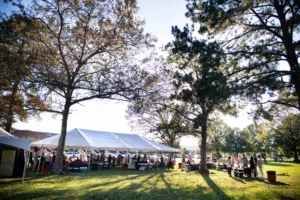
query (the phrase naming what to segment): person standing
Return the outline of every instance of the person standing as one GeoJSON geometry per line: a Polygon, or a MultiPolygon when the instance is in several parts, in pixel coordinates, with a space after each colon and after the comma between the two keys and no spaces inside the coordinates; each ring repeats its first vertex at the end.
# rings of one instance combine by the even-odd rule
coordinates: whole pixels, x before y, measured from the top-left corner
{"type": "Polygon", "coordinates": [[[254,152],[253,156],[255,168],[255,178],[257,175],[257,158],[255,153],[254,152]]]}
{"type": "Polygon", "coordinates": [[[33,159],[32,152],[30,152],[28,164],[28,168],[30,164],[31,169],[33,167],[33,163],[34,163],[33,159]]]}
{"type": "Polygon", "coordinates": [[[144,154],[143,161],[147,161],[147,157],[146,154],[144,154]]]}
{"type": "Polygon", "coordinates": [[[226,164],[228,172],[228,174],[231,178],[232,174],[231,176],[232,166],[232,161],[230,156],[229,156],[226,164]]]}
{"type": "Polygon", "coordinates": [[[104,153],[101,153],[100,159],[100,163],[105,163],[105,158],[104,153]]]}
{"type": "Polygon", "coordinates": [[[217,163],[217,158],[216,160],[215,156],[212,156],[212,161],[213,163],[217,163]]]}
{"type": "Polygon", "coordinates": [[[32,154],[34,162],[33,164],[32,171],[34,172],[36,170],[38,162],[38,154],[36,148],[32,154]]]}
{"type": "Polygon", "coordinates": [[[109,154],[108,159],[108,169],[110,169],[110,165],[111,165],[112,158],[111,154],[109,154]]]}
{"type": "Polygon", "coordinates": [[[256,156],[258,157],[257,161],[257,165],[260,171],[262,177],[263,177],[263,173],[262,164],[262,160],[260,155],[256,156]]]}
{"type": "Polygon", "coordinates": [[[256,171],[255,170],[255,165],[253,156],[251,156],[250,161],[250,166],[251,174],[251,178],[255,178],[256,171]]]}
{"type": "Polygon", "coordinates": [[[186,155],[182,154],[182,163],[185,164],[186,162],[185,156],[186,155]]]}
{"type": "Polygon", "coordinates": [[[164,166],[164,159],[163,155],[161,155],[160,162],[160,167],[163,168],[164,166]]]}
{"type": "Polygon", "coordinates": [[[114,168],[115,164],[116,159],[114,155],[112,158],[112,168],[113,166],[114,168]]]}
{"type": "Polygon", "coordinates": [[[242,154],[242,160],[241,158],[243,165],[244,168],[248,167],[248,160],[246,156],[244,155],[246,154],[242,154]]]}
{"type": "Polygon", "coordinates": [[[192,162],[192,158],[190,154],[189,153],[188,158],[189,162],[191,163],[192,162]]]}
{"type": "Polygon", "coordinates": [[[53,154],[51,162],[51,170],[53,170],[53,167],[56,159],[56,155],[54,151],[53,154]]]}
{"type": "Polygon", "coordinates": [[[49,152],[48,152],[45,157],[45,165],[44,165],[47,171],[48,169],[49,171],[51,159],[50,154],[49,152]]]}
{"type": "Polygon", "coordinates": [[[182,154],[182,163],[181,170],[182,172],[185,167],[186,161],[185,156],[186,155],[182,154]]]}

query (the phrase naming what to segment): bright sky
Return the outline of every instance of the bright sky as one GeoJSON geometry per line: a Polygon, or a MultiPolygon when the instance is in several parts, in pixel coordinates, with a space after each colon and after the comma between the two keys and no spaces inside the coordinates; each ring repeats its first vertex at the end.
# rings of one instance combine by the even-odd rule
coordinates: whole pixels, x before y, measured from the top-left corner
{"type": "MultiPolygon", "coordinates": [[[[124,133],[133,133],[125,117],[127,104],[123,102],[104,101],[96,100],[90,100],[92,101],[85,102],[80,105],[76,105],[71,109],[74,111],[70,114],[68,122],[68,130],[76,128],[82,128],[96,130],[117,132],[124,133]]],[[[191,22],[185,16],[186,9],[184,0],[139,0],[140,11],[139,16],[146,20],[145,31],[157,37],[158,40],[157,47],[164,45],[173,40],[171,33],[171,26],[176,25],[181,28],[186,24],[191,22]]],[[[54,119],[51,114],[41,114],[41,120],[31,119],[27,123],[17,122],[14,126],[16,129],[25,129],[37,131],[60,133],[61,123],[61,116],[57,115],[54,119]]],[[[236,118],[230,117],[225,117],[226,121],[229,125],[242,128],[251,123],[251,122],[247,117],[244,112],[240,117],[236,118]]],[[[190,137],[186,137],[181,140],[181,144],[184,146],[196,146],[198,141],[195,139],[190,137]]]]}

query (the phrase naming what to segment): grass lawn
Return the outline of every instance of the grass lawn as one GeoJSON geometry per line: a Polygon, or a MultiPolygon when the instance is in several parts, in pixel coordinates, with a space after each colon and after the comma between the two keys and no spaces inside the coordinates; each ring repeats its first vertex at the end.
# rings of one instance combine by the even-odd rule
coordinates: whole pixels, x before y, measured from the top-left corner
{"type": "Polygon", "coordinates": [[[71,175],[61,176],[52,175],[50,176],[36,176],[36,173],[27,172],[27,176],[24,186],[21,182],[21,178],[8,178],[0,179],[0,199],[101,199],[126,199],[130,200],[137,199],[152,199],[156,200],[163,199],[168,199],[172,200],[181,199],[249,199],[266,199],[270,200],[277,199],[300,199],[300,164],[289,162],[282,163],[276,162],[270,162],[264,165],[264,172],[268,170],[275,170],[277,174],[288,173],[290,176],[283,176],[277,175],[277,183],[273,184],[268,183],[266,179],[251,179],[245,178],[241,179],[228,177],[226,172],[211,170],[212,174],[206,175],[201,175],[196,172],[182,172],[177,169],[169,170],[160,169],[149,171],[124,171],[119,168],[108,171],[96,171],[76,173],[71,173],[71,175]]]}

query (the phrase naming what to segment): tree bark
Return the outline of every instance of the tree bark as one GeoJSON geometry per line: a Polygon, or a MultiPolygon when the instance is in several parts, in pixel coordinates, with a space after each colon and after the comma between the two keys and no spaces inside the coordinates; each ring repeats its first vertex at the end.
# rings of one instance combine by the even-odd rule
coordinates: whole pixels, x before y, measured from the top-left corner
{"type": "Polygon", "coordinates": [[[67,100],[64,107],[63,114],[61,130],[61,134],[59,140],[56,155],[56,161],[54,167],[54,172],[57,173],[61,173],[62,171],[62,161],[65,144],[66,135],[67,131],[67,124],[69,112],[71,105],[70,101],[67,100]]]}
{"type": "Polygon", "coordinates": [[[206,159],[206,148],[207,132],[207,127],[206,123],[203,123],[201,127],[201,167],[200,172],[202,173],[206,173],[208,172],[207,168],[206,159]]]}
{"type": "Polygon", "coordinates": [[[8,131],[6,132],[11,133],[12,126],[14,119],[14,114],[15,98],[18,90],[18,86],[19,82],[14,82],[12,90],[11,98],[9,106],[8,113],[5,125],[5,131],[8,131]]]}
{"type": "Polygon", "coordinates": [[[169,143],[170,147],[173,147],[174,145],[175,139],[174,138],[170,138],[169,143]]]}
{"type": "Polygon", "coordinates": [[[216,153],[218,157],[219,158],[220,158],[220,154],[219,149],[220,148],[216,147],[216,153]]]}
{"type": "Polygon", "coordinates": [[[294,149],[294,162],[299,162],[297,149],[294,149]]]}
{"type": "Polygon", "coordinates": [[[297,57],[294,44],[293,43],[293,39],[292,34],[294,33],[290,33],[289,29],[289,25],[286,19],[284,12],[284,7],[280,6],[278,0],[274,0],[274,4],[278,15],[278,18],[280,22],[282,33],[283,38],[282,39],[286,52],[286,58],[288,63],[290,67],[291,75],[291,81],[295,88],[298,100],[298,105],[300,109],[300,68],[297,57]]]}

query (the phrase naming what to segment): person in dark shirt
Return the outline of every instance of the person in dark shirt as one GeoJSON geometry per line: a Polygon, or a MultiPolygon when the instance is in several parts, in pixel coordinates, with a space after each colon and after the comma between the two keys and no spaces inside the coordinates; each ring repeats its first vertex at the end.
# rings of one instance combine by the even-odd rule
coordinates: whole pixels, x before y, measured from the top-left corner
{"type": "Polygon", "coordinates": [[[56,155],[54,151],[53,154],[51,161],[51,165],[50,169],[53,170],[53,167],[56,159],[56,155]]]}
{"type": "Polygon", "coordinates": [[[136,171],[137,170],[139,170],[139,165],[137,164],[141,161],[141,157],[139,153],[136,159],[135,166],[136,171]]]}
{"type": "Polygon", "coordinates": [[[254,152],[253,156],[255,168],[255,175],[254,175],[256,178],[257,174],[257,158],[255,153],[254,152]]]}
{"type": "Polygon", "coordinates": [[[110,169],[110,165],[111,165],[112,158],[111,154],[109,154],[108,159],[108,169],[110,169]]]}
{"type": "Polygon", "coordinates": [[[141,155],[139,154],[137,158],[138,163],[140,160],[141,162],[141,155]]]}
{"type": "Polygon", "coordinates": [[[144,154],[143,161],[147,161],[147,157],[146,154],[144,154]]]}
{"type": "Polygon", "coordinates": [[[160,161],[160,167],[163,168],[164,166],[164,158],[162,154],[160,159],[161,163],[160,161]]]}
{"type": "Polygon", "coordinates": [[[183,153],[182,155],[182,162],[183,164],[186,163],[185,155],[183,153]]]}
{"type": "Polygon", "coordinates": [[[250,166],[251,174],[251,178],[255,178],[255,172],[256,174],[255,170],[255,167],[254,160],[253,156],[251,156],[250,161],[250,166]]]}
{"type": "Polygon", "coordinates": [[[112,158],[112,168],[113,166],[114,168],[115,164],[116,159],[114,155],[112,158]]]}
{"type": "Polygon", "coordinates": [[[30,152],[29,160],[28,164],[28,168],[30,163],[30,165],[31,169],[33,166],[34,161],[33,160],[32,152],[30,152]]]}

